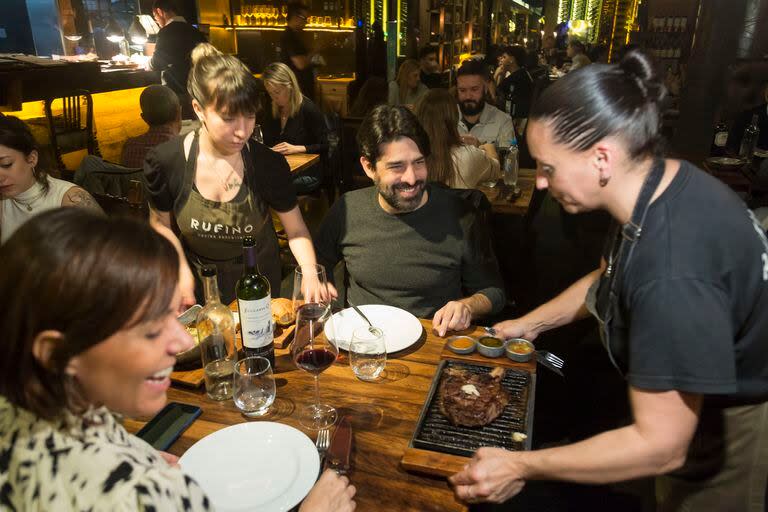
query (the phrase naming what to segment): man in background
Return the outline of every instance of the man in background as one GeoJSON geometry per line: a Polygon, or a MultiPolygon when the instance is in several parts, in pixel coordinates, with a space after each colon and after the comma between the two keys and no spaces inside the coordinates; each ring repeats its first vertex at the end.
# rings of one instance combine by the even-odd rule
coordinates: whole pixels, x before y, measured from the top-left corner
{"type": "Polygon", "coordinates": [[[457,73],[457,81],[456,90],[460,113],[460,119],[458,125],[458,130],[465,144],[470,144],[478,147],[487,143],[491,143],[497,148],[507,148],[515,137],[515,132],[512,119],[509,115],[490,104],[486,102],[486,97],[489,78],[488,70],[484,63],[475,59],[469,59],[462,64],[457,73]]]}
{"type": "Polygon", "coordinates": [[[424,46],[419,52],[420,76],[420,81],[430,88],[439,88],[443,86],[442,81],[442,76],[439,72],[438,51],[436,46],[424,46]]]}
{"type": "Polygon", "coordinates": [[[170,88],[162,85],[150,85],[140,95],[141,118],[150,126],[147,132],[139,136],[128,139],[123,148],[121,159],[121,165],[130,168],[141,168],[146,154],[150,149],[178,135],[181,127],[181,106],[177,96],[170,88]]]}
{"type": "Polygon", "coordinates": [[[157,35],[157,42],[150,63],[150,68],[161,72],[162,83],[167,86],[176,93],[182,106],[182,117],[186,119],[195,119],[189,96],[186,89],[187,80],[191,66],[190,56],[193,49],[200,43],[205,41],[205,37],[196,28],[189,24],[183,16],[179,16],[173,0],[155,0],[152,9],[154,19],[161,28],[157,35]]]}
{"type": "Polygon", "coordinates": [[[303,32],[308,18],[308,7],[301,3],[293,2],[287,5],[287,25],[281,37],[282,62],[286,64],[295,73],[302,93],[314,101],[315,93],[315,77],[308,47],[305,42],[303,32]]]}

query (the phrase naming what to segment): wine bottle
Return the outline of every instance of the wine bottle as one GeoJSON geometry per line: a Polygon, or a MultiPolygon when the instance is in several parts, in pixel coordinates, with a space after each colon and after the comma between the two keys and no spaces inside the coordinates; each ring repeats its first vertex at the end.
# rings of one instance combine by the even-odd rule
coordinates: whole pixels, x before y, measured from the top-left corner
{"type": "Polygon", "coordinates": [[[271,310],[271,288],[268,279],[259,272],[256,260],[255,239],[249,236],[243,239],[244,271],[236,286],[236,293],[240,318],[242,339],[245,356],[260,356],[268,358],[274,369],[274,349],[273,326],[271,310]]]}
{"type": "Polygon", "coordinates": [[[711,147],[711,156],[724,156],[726,153],[726,147],[728,136],[728,127],[722,120],[716,124],[714,131],[713,140],[711,147]]]}
{"type": "Polygon", "coordinates": [[[235,347],[235,325],[233,315],[229,308],[220,302],[217,279],[217,270],[214,265],[204,266],[201,273],[206,303],[198,314],[196,324],[199,340],[207,393],[209,397],[215,400],[224,400],[232,397],[234,381],[234,363],[236,358],[235,347]]]}

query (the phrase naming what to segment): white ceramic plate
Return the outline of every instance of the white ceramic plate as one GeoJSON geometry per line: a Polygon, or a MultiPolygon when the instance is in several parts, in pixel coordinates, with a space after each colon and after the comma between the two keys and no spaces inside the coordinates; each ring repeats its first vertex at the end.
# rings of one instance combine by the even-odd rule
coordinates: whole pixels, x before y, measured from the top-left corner
{"type": "MultiPolygon", "coordinates": [[[[417,318],[409,312],[395,307],[384,305],[364,305],[359,307],[375,327],[380,328],[384,333],[387,352],[389,354],[403,350],[414,344],[421,338],[423,327],[417,318]]],[[[339,349],[348,350],[354,329],[367,326],[365,320],[352,308],[347,308],[333,315],[332,325],[327,330],[330,337],[335,340],[339,349]]]]}
{"type": "Polygon", "coordinates": [[[282,512],[290,510],[306,496],[316,481],[319,470],[319,457],[315,445],[304,433],[290,426],[272,422],[248,422],[227,427],[203,438],[187,450],[179,461],[184,471],[194,478],[206,493],[216,510],[231,512],[239,511],[282,512]]]}

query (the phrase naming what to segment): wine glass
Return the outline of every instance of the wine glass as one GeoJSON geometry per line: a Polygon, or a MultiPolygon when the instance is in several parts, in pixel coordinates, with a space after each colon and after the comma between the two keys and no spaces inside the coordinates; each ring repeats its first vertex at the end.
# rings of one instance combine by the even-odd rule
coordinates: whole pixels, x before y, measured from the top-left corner
{"type": "Polygon", "coordinates": [[[263,136],[262,132],[261,127],[259,124],[255,124],[254,129],[252,135],[252,139],[257,142],[263,144],[263,136]]]}
{"type": "Polygon", "coordinates": [[[296,325],[291,350],[293,360],[297,367],[313,375],[315,383],[315,397],[314,404],[307,406],[301,410],[299,419],[301,424],[308,429],[317,430],[327,428],[334,424],[337,418],[337,413],[335,407],[320,402],[319,387],[319,375],[334,363],[338,355],[338,349],[333,340],[329,339],[325,331],[332,319],[330,303],[304,302],[298,308],[296,312],[296,325]]]}
{"type": "Polygon", "coordinates": [[[322,265],[316,264],[309,264],[297,266],[294,273],[294,279],[292,299],[293,301],[293,311],[296,312],[305,303],[319,303],[330,305],[331,299],[328,289],[325,269],[322,265]]]}

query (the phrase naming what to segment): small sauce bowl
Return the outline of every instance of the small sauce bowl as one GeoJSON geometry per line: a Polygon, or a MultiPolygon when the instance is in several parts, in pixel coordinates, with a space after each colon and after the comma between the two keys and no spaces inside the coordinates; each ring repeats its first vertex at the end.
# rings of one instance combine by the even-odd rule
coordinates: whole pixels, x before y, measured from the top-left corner
{"type": "Polygon", "coordinates": [[[506,354],[508,358],[518,362],[527,362],[532,358],[535,352],[535,346],[529,341],[522,338],[514,338],[507,341],[506,348],[506,354]]]}
{"type": "Polygon", "coordinates": [[[483,355],[487,357],[495,358],[500,356],[504,353],[505,345],[503,341],[497,338],[489,336],[485,336],[480,338],[478,342],[478,351],[483,355]]]}
{"type": "Polygon", "coordinates": [[[464,355],[474,352],[477,346],[477,342],[474,338],[467,336],[453,336],[448,339],[447,347],[455,353],[464,355]]]}

